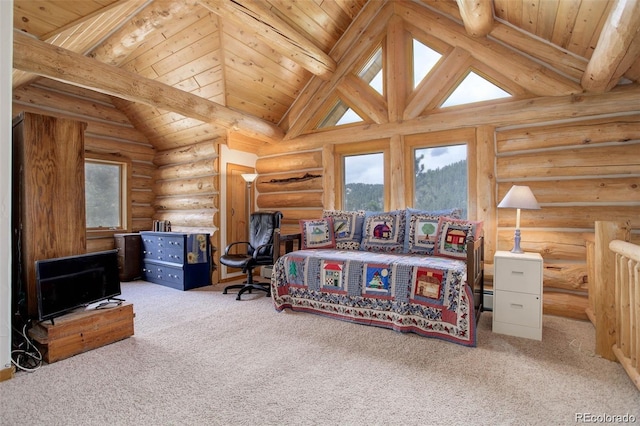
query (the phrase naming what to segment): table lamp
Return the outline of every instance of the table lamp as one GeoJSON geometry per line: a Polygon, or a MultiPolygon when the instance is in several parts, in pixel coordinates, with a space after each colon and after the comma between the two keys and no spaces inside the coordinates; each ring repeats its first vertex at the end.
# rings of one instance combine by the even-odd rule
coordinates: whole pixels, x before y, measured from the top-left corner
{"type": "Polygon", "coordinates": [[[540,209],[540,207],[530,188],[526,186],[513,185],[512,187],[499,204],[497,208],[513,208],[517,209],[516,216],[515,241],[514,248],[510,251],[513,253],[525,253],[520,247],[520,209],[540,209]]]}

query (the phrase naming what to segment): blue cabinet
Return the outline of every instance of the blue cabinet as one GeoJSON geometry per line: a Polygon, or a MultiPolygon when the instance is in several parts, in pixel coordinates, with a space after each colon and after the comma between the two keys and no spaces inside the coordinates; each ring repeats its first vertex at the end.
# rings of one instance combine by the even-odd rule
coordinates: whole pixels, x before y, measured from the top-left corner
{"type": "Polygon", "coordinates": [[[192,234],[173,232],[159,232],[141,231],[142,251],[142,278],[147,281],[182,290],[187,290],[211,284],[211,248],[208,234],[192,234]]]}

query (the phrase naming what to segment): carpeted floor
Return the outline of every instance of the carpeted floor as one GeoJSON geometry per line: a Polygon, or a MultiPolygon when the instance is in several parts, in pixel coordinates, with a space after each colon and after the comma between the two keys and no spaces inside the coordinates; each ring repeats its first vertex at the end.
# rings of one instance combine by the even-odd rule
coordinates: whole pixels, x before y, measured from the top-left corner
{"type": "Polygon", "coordinates": [[[135,305],[135,333],[134,337],[42,367],[34,373],[19,372],[14,379],[0,383],[0,425],[441,425],[461,424],[478,425],[566,425],[580,423],[580,417],[629,415],[640,423],[640,394],[619,364],[593,356],[594,330],[590,323],[545,315],[542,342],[491,333],[491,312],[483,312],[478,329],[478,348],[468,348],[451,343],[302,313],[276,312],[264,293],[243,296],[244,301],[235,301],[235,295],[221,295],[221,285],[183,292],[140,281],[123,284],[123,297],[135,305]]]}

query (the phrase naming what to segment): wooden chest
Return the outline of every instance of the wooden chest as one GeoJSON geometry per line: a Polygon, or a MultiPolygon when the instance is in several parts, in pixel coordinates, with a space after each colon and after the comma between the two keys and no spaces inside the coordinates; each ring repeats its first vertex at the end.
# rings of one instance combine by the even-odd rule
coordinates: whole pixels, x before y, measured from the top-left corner
{"type": "Polygon", "coordinates": [[[93,310],[79,310],[54,319],[53,325],[50,321],[41,322],[29,330],[30,337],[34,339],[36,345],[43,355],[43,359],[49,364],[129,337],[134,334],[134,319],[133,304],[125,302],[121,305],[113,308],[93,310]]]}

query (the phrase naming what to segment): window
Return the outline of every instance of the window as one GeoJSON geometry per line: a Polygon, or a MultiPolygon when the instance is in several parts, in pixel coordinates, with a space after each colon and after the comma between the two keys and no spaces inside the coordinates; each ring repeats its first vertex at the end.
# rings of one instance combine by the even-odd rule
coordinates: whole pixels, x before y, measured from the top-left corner
{"type": "Polygon", "coordinates": [[[417,40],[413,39],[413,86],[415,89],[424,78],[435,66],[442,57],[439,53],[417,40]]]}
{"type": "Polygon", "coordinates": [[[128,228],[127,207],[127,192],[129,166],[128,162],[88,158],[85,161],[85,188],[86,222],[87,230],[114,230],[121,231],[128,228]]]}
{"type": "Polygon", "coordinates": [[[462,208],[462,217],[467,218],[468,179],[467,174],[467,150],[466,144],[414,149],[414,193],[413,206],[418,209],[425,210],[438,210],[457,207],[462,208]]]}
{"type": "Polygon", "coordinates": [[[468,74],[441,106],[443,108],[451,106],[460,105],[477,102],[511,97],[511,94],[492,83],[472,71],[468,74]]]}
{"type": "Polygon", "coordinates": [[[363,68],[357,75],[366,82],[375,90],[380,94],[384,96],[383,89],[383,79],[382,48],[378,48],[363,68]]]}
{"type": "Polygon", "coordinates": [[[343,145],[336,146],[336,174],[339,184],[337,190],[337,207],[346,210],[385,211],[388,207],[388,185],[384,184],[388,181],[388,141],[375,141],[371,142],[343,145]]]}
{"type": "Polygon", "coordinates": [[[361,117],[346,104],[342,100],[338,99],[333,108],[329,112],[325,118],[317,127],[319,129],[354,123],[363,121],[361,117]]]}
{"type": "Polygon", "coordinates": [[[343,157],[344,165],[344,180],[343,205],[346,210],[357,210],[382,211],[384,204],[384,158],[382,153],[352,155],[343,157]]]}
{"type": "Polygon", "coordinates": [[[405,147],[405,164],[413,166],[405,167],[405,196],[407,204],[417,209],[424,210],[437,210],[453,208],[460,208],[462,217],[469,219],[475,219],[477,214],[476,207],[476,153],[475,142],[476,138],[475,129],[468,128],[447,131],[408,135],[404,137],[405,147]]]}

